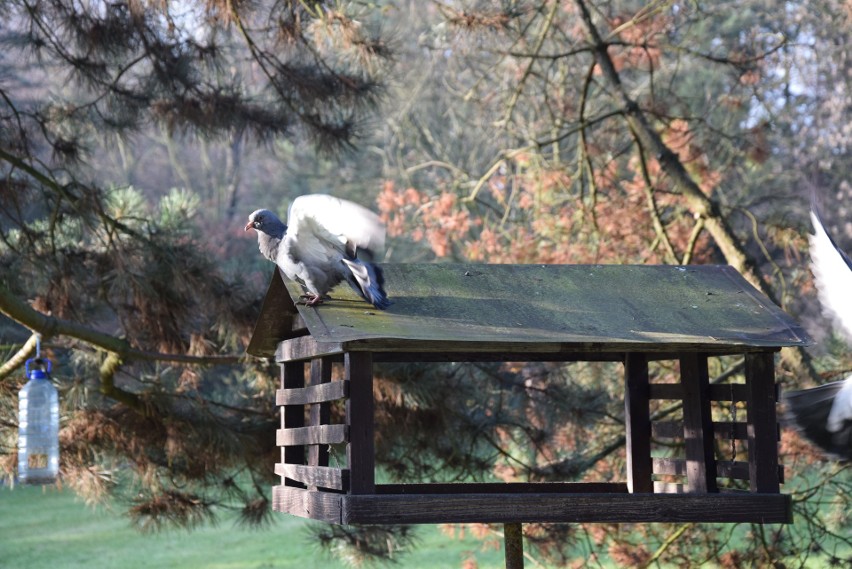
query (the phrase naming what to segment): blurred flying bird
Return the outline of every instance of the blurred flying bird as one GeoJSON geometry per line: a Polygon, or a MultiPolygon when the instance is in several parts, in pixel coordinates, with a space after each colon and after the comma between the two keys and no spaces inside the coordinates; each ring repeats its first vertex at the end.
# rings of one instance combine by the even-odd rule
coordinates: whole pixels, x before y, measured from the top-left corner
{"type": "MultiPolygon", "coordinates": [[[[846,460],[852,459],[852,374],[844,380],[786,394],[785,399],[788,414],[804,436],[819,447],[830,457],[846,460]]],[[[823,312],[833,323],[839,334],[844,337],[848,345],[852,348],[852,261],[836,244],[827,232],[815,204],[811,212],[811,220],[816,234],[809,236],[811,266],[823,312]]]]}
{"type": "Polygon", "coordinates": [[[250,214],[245,230],[254,229],[257,233],[259,249],[265,258],[276,263],[289,279],[300,282],[306,290],[306,306],[317,306],[331,289],[343,281],[347,281],[362,298],[377,308],[384,309],[391,304],[383,288],[384,278],[380,267],[369,262],[374,253],[384,248],[385,229],[375,213],[357,204],[328,195],[316,194],[300,196],[290,206],[286,226],[271,210],[259,209],[250,214]]]}

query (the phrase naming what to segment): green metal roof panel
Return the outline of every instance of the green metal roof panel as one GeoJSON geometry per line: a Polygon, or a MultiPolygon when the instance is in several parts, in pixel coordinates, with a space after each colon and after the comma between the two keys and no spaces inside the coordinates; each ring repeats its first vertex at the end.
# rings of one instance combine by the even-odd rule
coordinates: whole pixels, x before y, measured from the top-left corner
{"type": "MultiPolygon", "coordinates": [[[[356,343],[365,349],[372,340],[382,339],[383,347],[395,340],[410,347],[415,342],[530,344],[555,343],[603,349],[636,345],[638,350],[654,345],[658,351],[668,346],[705,346],[709,348],[728,346],[778,347],[807,345],[809,339],[803,330],[788,316],[744,280],[733,268],[726,266],[584,265],[388,264],[383,265],[387,289],[393,304],[386,312],[372,308],[345,285],[332,290],[332,299],[315,308],[297,307],[311,335],[319,342],[356,343]]],[[[287,289],[294,300],[303,292],[299,284],[287,281],[287,289]]]]}

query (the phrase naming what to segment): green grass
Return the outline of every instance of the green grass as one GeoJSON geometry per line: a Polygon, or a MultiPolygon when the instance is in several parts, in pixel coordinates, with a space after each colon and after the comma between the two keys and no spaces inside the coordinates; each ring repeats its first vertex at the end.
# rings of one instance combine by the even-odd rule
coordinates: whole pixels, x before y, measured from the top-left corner
{"type": "MultiPolygon", "coordinates": [[[[0,486],[0,569],[114,569],[289,569],[343,569],[347,566],[332,559],[311,543],[306,534],[307,521],[283,514],[275,514],[275,524],[268,528],[251,530],[234,524],[233,518],[224,517],[217,526],[206,526],[190,532],[177,530],[148,535],[137,532],[117,507],[114,512],[104,507],[92,508],[87,506],[70,491],[61,491],[51,487],[18,487],[11,489],[0,486]]],[[[482,549],[481,542],[473,539],[453,539],[442,534],[436,526],[419,526],[416,531],[420,542],[414,552],[400,558],[395,566],[419,569],[440,569],[461,567],[465,559],[472,556],[480,569],[503,568],[502,549],[482,549]]]]}

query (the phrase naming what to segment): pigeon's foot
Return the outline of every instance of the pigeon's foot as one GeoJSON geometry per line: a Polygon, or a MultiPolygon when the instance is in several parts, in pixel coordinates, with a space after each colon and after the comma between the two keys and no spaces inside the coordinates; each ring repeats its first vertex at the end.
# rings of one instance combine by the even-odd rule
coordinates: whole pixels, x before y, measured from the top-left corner
{"type": "Polygon", "coordinates": [[[304,306],[314,307],[319,304],[323,303],[323,299],[321,295],[319,295],[312,293],[305,293],[299,297],[305,299],[304,306]]]}

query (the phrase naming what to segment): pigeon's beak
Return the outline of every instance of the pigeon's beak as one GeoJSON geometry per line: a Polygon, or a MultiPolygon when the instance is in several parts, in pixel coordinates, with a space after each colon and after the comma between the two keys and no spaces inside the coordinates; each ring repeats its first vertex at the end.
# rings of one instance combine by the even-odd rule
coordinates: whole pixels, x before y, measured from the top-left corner
{"type": "Polygon", "coordinates": [[[245,225],[244,231],[247,231],[254,228],[254,222],[250,221],[245,225]]]}

